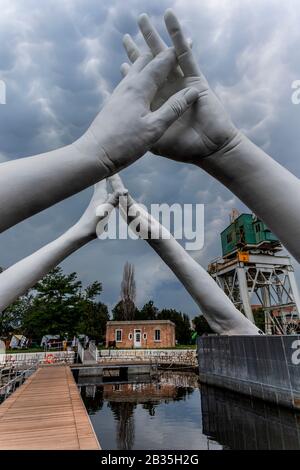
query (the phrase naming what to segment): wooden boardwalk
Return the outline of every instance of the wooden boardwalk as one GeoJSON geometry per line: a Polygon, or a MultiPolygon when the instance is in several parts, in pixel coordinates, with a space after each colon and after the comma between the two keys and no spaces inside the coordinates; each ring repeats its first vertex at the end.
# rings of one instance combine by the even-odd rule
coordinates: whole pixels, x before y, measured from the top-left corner
{"type": "Polygon", "coordinates": [[[0,450],[99,450],[100,447],[71,371],[68,366],[51,366],[40,367],[30,378],[6,400],[0,406],[0,450]]]}

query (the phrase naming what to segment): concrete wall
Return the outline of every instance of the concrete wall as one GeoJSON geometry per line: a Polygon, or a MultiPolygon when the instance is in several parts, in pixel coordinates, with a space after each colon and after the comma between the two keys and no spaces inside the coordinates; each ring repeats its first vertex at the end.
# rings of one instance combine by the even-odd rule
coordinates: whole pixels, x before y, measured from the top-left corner
{"type": "Polygon", "coordinates": [[[75,357],[75,353],[72,351],[46,351],[48,352],[26,353],[4,354],[0,354],[0,363],[13,362],[11,363],[17,362],[31,363],[38,362],[42,363],[48,361],[47,357],[49,354],[53,356],[53,358],[50,356],[49,361],[58,362],[65,362],[69,364],[74,363],[75,357]]]}
{"type": "Polygon", "coordinates": [[[182,349],[171,349],[167,350],[161,349],[139,349],[133,350],[111,349],[109,350],[102,350],[98,351],[98,363],[105,362],[122,362],[120,361],[128,362],[133,361],[137,362],[139,361],[164,363],[168,364],[183,365],[197,367],[197,361],[196,350],[182,349]]]}
{"type": "Polygon", "coordinates": [[[199,366],[200,382],[218,386],[282,405],[300,409],[300,335],[294,336],[211,336],[198,338],[197,351],[199,366]]]}

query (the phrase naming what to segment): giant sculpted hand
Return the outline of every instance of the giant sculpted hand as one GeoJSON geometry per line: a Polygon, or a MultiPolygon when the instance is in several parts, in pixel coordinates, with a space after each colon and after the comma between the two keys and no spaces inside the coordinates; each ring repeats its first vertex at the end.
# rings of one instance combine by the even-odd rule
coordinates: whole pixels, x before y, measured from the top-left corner
{"type": "MultiPolygon", "coordinates": [[[[238,135],[238,131],[232,123],[223,106],[210,87],[206,79],[200,70],[194,58],[189,44],[183,34],[179,23],[173,12],[168,10],[165,15],[165,22],[175,48],[179,66],[176,71],[170,74],[164,86],[159,89],[152,103],[153,110],[167,101],[173,94],[186,87],[192,87],[198,90],[199,97],[196,103],[183,115],[175,122],[171,126],[152,148],[153,153],[184,162],[198,163],[201,158],[212,154],[222,149],[238,135]]],[[[139,27],[153,55],[161,54],[167,47],[150,21],[148,15],[144,14],[139,17],[139,27]]],[[[125,35],[123,43],[130,61],[134,63],[139,59],[141,53],[133,40],[129,35],[125,35]]],[[[123,70],[127,69],[123,65],[123,70]]]]}
{"type": "MultiPolygon", "coordinates": [[[[233,125],[224,108],[209,86],[198,67],[188,43],[183,34],[179,23],[173,12],[168,10],[165,15],[165,22],[176,52],[179,68],[170,76],[163,87],[158,90],[154,100],[154,107],[159,106],[171,95],[182,87],[191,86],[199,91],[199,99],[178,121],[174,122],[152,148],[153,152],[172,159],[195,164],[220,181],[247,205],[277,236],[289,251],[300,261],[300,215],[299,211],[300,189],[300,182],[298,178],[260,149],[233,125]]],[[[142,15],[139,20],[140,29],[153,54],[160,53],[166,47],[146,15],[142,15]]],[[[130,36],[125,36],[124,42],[129,58],[134,62],[139,55],[139,51],[130,36]]]]}
{"type": "Polygon", "coordinates": [[[162,87],[176,62],[175,50],[166,48],[154,58],[150,52],[139,57],[126,76],[116,88],[84,136],[74,145],[86,145],[94,147],[94,151],[99,157],[99,162],[108,168],[107,175],[111,174],[133,162],[151,148],[155,143],[165,132],[170,125],[179,118],[198,97],[198,91],[187,84],[186,87],[178,87],[169,93],[167,99],[152,111],[150,107],[153,100],[158,91],[162,87]]]}
{"type": "Polygon", "coordinates": [[[106,180],[95,185],[93,196],[87,208],[77,223],[71,227],[63,234],[55,240],[41,248],[32,254],[5,270],[0,275],[0,312],[2,311],[43,277],[52,269],[71,254],[95,238],[96,238],[96,227],[98,237],[100,234],[99,226],[103,228],[113,208],[117,206],[119,200],[119,196],[125,194],[122,187],[119,193],[118,189],[112,194],[108,195],[106,180]]]}
{"type": "Polygon", "coordinates": [[[135,161],[151,148],[173,122],[180,117],[198,97],[197,89],[186,88],[173,95],[158,109],[151,111],[150,105],[159,88],[163,85],[171,70],[176,64],[175,50],[167,49],[153,59],[152,54],[145,54],[138,59],[125,79],[121,81],[100,112],[83,136],[68,146],[43,154],[7,162],[0,165],[0,233],[26,218],[62,200],[103,179],[135,161]]]}
{"type": "Polygon", "coordinates": [[[91,239],[95,238],[101,234],[100,228],[103,230],[112,210],[118,205],[120,196],[127,194],[127,190],[123,188],[118,189],[109,195],[107,189],[107,181],[106,179],[94,185],[94,192],[89,204],[82,216],[72,228],[73,232],[77,233],[78,239],[91,239]],[[104,222],[100,224],[99,222],[104,222]]]}

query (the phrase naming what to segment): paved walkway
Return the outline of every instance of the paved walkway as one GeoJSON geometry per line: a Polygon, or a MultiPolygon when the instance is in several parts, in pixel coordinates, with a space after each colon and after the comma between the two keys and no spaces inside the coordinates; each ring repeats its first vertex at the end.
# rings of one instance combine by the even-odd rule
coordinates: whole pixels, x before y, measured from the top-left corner
{"type": "Polygon", "coordinates": [[[0,406],[0,449],[19,450],[99,450],[100,446],[81,398],[69,366],[60,366],[52,365],[39,368],[30,378],[6,400],[0,406]]]}

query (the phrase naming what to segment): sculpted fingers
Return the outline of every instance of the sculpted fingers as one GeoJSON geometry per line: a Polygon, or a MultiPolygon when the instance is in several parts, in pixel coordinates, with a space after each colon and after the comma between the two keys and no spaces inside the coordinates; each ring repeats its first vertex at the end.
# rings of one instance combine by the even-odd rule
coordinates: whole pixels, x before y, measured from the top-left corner
{"type": "Polygon", "coordinates": [[[194,58],[188,41],[183,34],[181,26],[176,16],[172,10],[167,10],[165,14],[165,22],[167,29],[169,33],[174,46],[179,64],[183,72],[186,77],[191,76],[199,76],[200,72],[199,68],[194,58]]]}
{"type": "Polygon", "coordinates": [[[110,183],[113,190],[113,191],[118,192],[120,192],[127,191],[119,174],[115,174],[108,179],[110,183]]]}
{"type": "Polygon", "coordinates": [[[163,105],[156,111],[152,113],[152,119],[156,120],[161,123],[161,133],[165,132],[170,125],[183,115],[190,106],[195,102],[196,102],[199,96],[199,91],[194,88],[187,88],[182,90],[169,98],[167,102],[163,105]]]}
{"type": "Polygon", "coordinates": [[[146,65],[140,74],[141,79],[143,82],[145,87],[148,91],[148,97],[151,102],[155,95],[157,91],[165,82],[172,69],[173,69],[176,63],[176,57],[175,52],[172,48],[168,48],[162,52],[157,55],[148,65],[146,65]]]}
{"type": "Polygon", "coordinates": [[[138,24],[141,32],[149,48],[154,56],[159,54],[161,52],[167,47],[154,26],[152,24],[147,14],[141,14],[138,20],[138,24]]]}
{"type": "Polygon", "coordinates": [[[125,34],[123,38],[123,45],[127,54],[128,57],[131,63],[134,63],[141,54],[141,53],[138,47],[132,38],[129,34],[125,34]]]}

